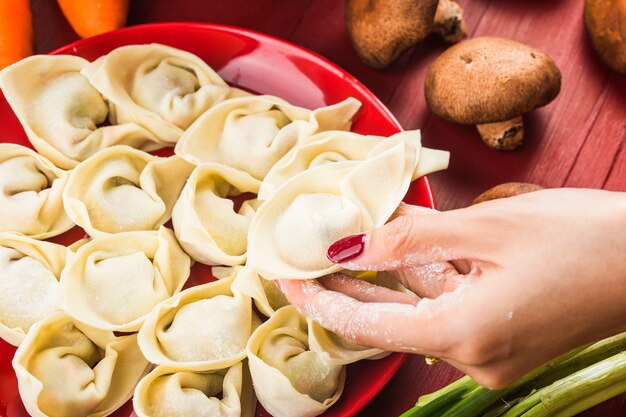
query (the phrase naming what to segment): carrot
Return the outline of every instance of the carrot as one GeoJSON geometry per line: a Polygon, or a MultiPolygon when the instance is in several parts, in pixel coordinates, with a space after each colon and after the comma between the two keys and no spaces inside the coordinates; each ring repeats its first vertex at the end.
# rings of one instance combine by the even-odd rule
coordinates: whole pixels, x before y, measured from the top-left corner
{"type": "Polygon", "coordinates": [[[96,35],[123,27],[125,25],[129,6],[129,0],[57,0],[65,16],[68,20],[74,30],[80,37],[84,38],[96,35]]]}
{"type": "Polygon", "coordinates": [[[29,0],[0,0],[0,69],[33,54],[33,36],[32,17],[30,7],[29,0]]]}

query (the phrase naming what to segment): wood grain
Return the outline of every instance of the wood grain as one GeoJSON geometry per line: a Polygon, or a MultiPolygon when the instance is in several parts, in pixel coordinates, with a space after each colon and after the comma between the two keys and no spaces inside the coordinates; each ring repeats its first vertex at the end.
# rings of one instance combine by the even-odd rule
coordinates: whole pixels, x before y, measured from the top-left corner
{"type": "MultiPolygon", "coordinates": [[[[473,127],[450,124],[430,114],[426,106],[423,94],[423,81],[429,65],[448,45],[432,36],[408,52],[389,70],[382,72],[369,69],[359,61],[351,46],[343,24],[343,2],[335,0],[250,0],[237,2],[224,0],[132,0],[128,24],[184,20],[229,24],[265,32],[300,44],[328,58],[352,73],[383,100],[406,129],[422,128],[425,145],[450,150],[452,154],[450,170],[430,176],[440,209],[446,210],[467,206],[481,192],[499,183],[511,181],[535,182],[548,187],[587,187],[626,191],[626,78],[610,72],[599,60],[588,43],[582,25],[582,0],[531,0],[519,1],[459,0],[464,7],[469,32],[474,36],[490,35],[510,37],[530,44],[547,52],[559,66],[563,75],[562,91],[553,103],[526,116],[526,144],[515,152],[496,152],[484,146],[473,127]]],[[[414,355],[381,393],[360,415],[364,417],[387,417],[396,416],[413,405],[418,396],[443,386],[461,375],[446,363],[428,367],[420,357],[414,355]]],[[[46,53],[77,38],[53,0],[32,0],[37,52],[46,53]]],[[[622,395],[581,415],[588,417],[626,415],[626,396],[622,395]]]]}

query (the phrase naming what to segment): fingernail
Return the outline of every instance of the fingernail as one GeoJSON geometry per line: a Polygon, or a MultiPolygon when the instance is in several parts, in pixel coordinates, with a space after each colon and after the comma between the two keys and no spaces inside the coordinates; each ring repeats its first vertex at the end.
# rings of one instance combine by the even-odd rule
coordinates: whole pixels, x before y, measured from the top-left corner
{"type": "Polygon", "coordinates": [[[333,243],[329,248],[327,252],[327,258],[334,263],[341,263],[352,260],[361,255],[364,250],[366,234],[359,234],[357,235],[349,236],[333,243]]]}

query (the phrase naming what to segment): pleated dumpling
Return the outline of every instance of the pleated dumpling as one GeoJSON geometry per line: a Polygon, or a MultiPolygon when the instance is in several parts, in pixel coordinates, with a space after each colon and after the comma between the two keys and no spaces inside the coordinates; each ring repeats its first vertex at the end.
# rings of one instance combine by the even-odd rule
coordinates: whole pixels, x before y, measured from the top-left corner
{"type": "Polygon", "coordinates": [[[250,267],[243,267],[238,273],[238,278],[233,284],[234,287],[250,295],[258,310],[266,317],[270,317],[279,309],[289,304],[289,302],[283,293],[276,285],[274,281],[265,280],[261,277],[250,267]]]}
{"type": "Polygon", "coordinates": [[[250,297],[230,288],[236,274],[228,278],[190,288],[159,304],[153,309],[140,330],[138,340],[143,354],[150,362],[161,365],[199,371],[216,370],[228,367],[244,359],[246,343],[257,321],[252,312],[250,297]]]}
{"type": "Polygon", "coordinates": [[[81,245],[75,251],[68,254],[67,264],[61,276],[61,289],[64,309],[73,317],[93,327],[114,331],[138,331],[146,317],[155,305],[180,291],[190,274],[190,259],[179,246],[172,231],[163,226],[159,231],[139,232],[129,232],[97,238],[81,245]]]}
{"type": "Polygon", "coordinates": [[[4,95],[21,123],[30,141],[39,152],[60,167],[68,169],[102,149],[118,144],[124,144],[148,151],[158,149],[164,146],[155,136],[135,123],[118,124],[111,120],[113,125],[106,126],[110,111],[106,100],[80,72],[90,63],[80,57],[68,55],[38,55],[21,60],[0,72],[0,86],[4,95]]]}
{"type": "Polygon", "coordinates": [[[279,98],[271,96],[253,96],[231,99],[220,103],[201,116],[185,133],[176,147],[176,153],[195,164],[214,162],[224,164],[249,173],[261,181],[273,165],[294,146],[317,132],[332,130],[350,130],[352,118],[361,105],[355,98],[349,98],[334,105],[319,108],[314,111],[291,105],[279,98]]]}
{"type": "Polygon", "coordinates": [[[113,333],[94,329],[70,318],[64,312],[58,312],[33,326],[18,349],[12,363],[17,377],[20,394],[26,409],[32,417],[98,417],[108,415],[121,406],[130,398],[137,383],[147,372],[149,364],[142,356],[136,341],[136,335],[116,337],[113,333]]]}
{"type": "Polygon", "coordinates": [[[46,318],[58,310],[60,306],[59,281],[62,269],[64,268],[67,249],[63,246],[48,242],[35,240],[21,235],[6,233],[0,233],[0,338],[15,346],[19,345],[30,328],[33,324],[46,318]]]}
{"type": "Polygon", "coordinates": [[[322,352],[328,354],[329,358],[335,363],[343,365],[353,363],[365,359],[378,359],[387,356],[389,353],[380,349],[363,346],[352,343],[332,332],[326,329],[314,320],[308,319],[309,343],[311,351],[322,352]]]}
{"type": "Polygon", "coordinates": [[[292,306],[286,306],[277,311],[270,319],[256,329],[249,340],[246,350],[256,395],[263,407],[274,417],[312,417],[321,414],[339,399],[344,387],[345,377],[345,370],[343,366],[333,362],[327,354],[310,350],[309,344],[307,320],[292,306]]]}
{"type": "Polygon", "coordinates": [[[346,161],[327,164],[305,171],[283,184],[272,197],[261,205],[250,225],[248,239],[248,266],[267,279],[306,279],[317,278],[340,270],[341,266],[333,264],[326,257],[327,248],[335,241],[347,236],[364,232],[383,225],[393,213],[407,192],[419,159],[419,148],[405,141],[391,142],[388,149],[365,161],[346,161]]]}
{"type": "Polygon", "coordinates": [[[44,239],[58,235],[72,228],[74,224],[66,214],[63,207],[62,194],[68,179],[68,173],[58,168],[45,158],[28,148],[18,145],[3,142],[0,146],[0,232],[15,232],[39,239],[44,239]]]}
{"type": "Polygon", "coordinates": [[[124,46],[116,49],[87,66],[82,72],[100,93],[109,99],[114,109],[114,122],[119,123],[133,122],[141,125],[155,134],[159,139],[172,144],[176,143],[185,129],[199,116],[216,103],[226,98],[230,92],[228,85],[203,60],[191,53],[160,44],[124,46]]]}
{"type": "Polygon", "coordinates": [[[140,417],[251,417],[254,410],[254,402],[251,385],[244,364],[240,362],[227,369],[215,371],[197,372],[182,370],[160,366],[155,369],[140,382],[135,391],[133,402],[135,413],[140,417]]]}
{"type": "Polygon", "coordinates": [[[280,186],[294,176],[304,171],[324,164],[349,160],[356,161],[369,159],[381,152],[385,151],[393,143],[399,141],[406,141],[420,148],[419,153],[419,162],[413,174],[414,180],[427,174],[447,168],[449,156],[448,152],[421,147],[420,130],[400,132],[390,137],[362,135],[356,133],[343,131],[330,131],[317,134],[292,149],[274,165],[264,179],[258,195],[259,200],[266,200],[271,197],[280,186]]]}
{"type": "Polygon", "coordinates": [[[180,157],[160,158],[126,146],[115,146],[100,152],[80,164],[72,171],[63,195],[64,206],[69,217],[93,237],[122,232],[156,230],[170,219],[172,209],[193,167],[180,157]]]}
{"type": "Polygon", "coordinates": [[[259,203],[256,199],[245,201],[236,212],[233,201],[227,198],[245,193],[257,193],[261,182],[246,173],[224,165],[210,163],[196,168],[191,175],[174,208],[172,218],[176,235],[183,248],[196,261],[209,265],[236,265],[245,263],[248,227],[259,203]]]}

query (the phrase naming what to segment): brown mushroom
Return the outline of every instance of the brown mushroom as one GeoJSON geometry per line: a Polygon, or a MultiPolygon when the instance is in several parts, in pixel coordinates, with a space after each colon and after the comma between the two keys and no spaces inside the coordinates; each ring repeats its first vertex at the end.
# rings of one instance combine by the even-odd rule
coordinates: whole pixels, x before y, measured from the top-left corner
{"type": "Polygon", "coordinates": [[[458,42],[467,36],[467,32],[464,20],[463,19],[463,11],[460,5],[456,2],[452,0],[439,0],[434,19],[432,32],[437,34],[442,37],[445,41],[453,43],[458,42]]]}
{"type": "Polygon", "coordinates": [[[385,68],[392,64],[402,53],[426,37],[429,33],[434,32],[440,35],[449,42],[457,42],[466,36],[466,30],[461,8],[454,0],[346,0],[344,17],[349,36],[357,53],[367,66],[379,69],[385,68]]]}
{"type": "Polygon", "coordinates": [[[536,184],[516,182],[509,182],[511,183],[506,183],[495,186],[484,192],[474,199],[473,204],[478,204],[483,202],[497,199],[506,198],[541,190],[544,188],[536,184]]]}
{"type": "Polygon", "coordinates": [[[586,0],[584,10],[584,23],[593,46],[603,61],[610,67],[621,74],[626,75],[626,1],[620,0],[586,0]]]}
{"type": "Polygon", "coordinates": [[[443,118],[458,123],[476,125],[483,140],[490,148],[501,150],[512,150],[522,143],[524,130],[522,116],[532,110],[545,105],[554,99],[559,93],[561,84],[561,74],[555,63],[543,52],[522,43],[509,39],[493,37],[480,37],[467,40],[451,47],[436,59],[430,68],[425,81],[425,97],[431,111],[443,118]]]}

